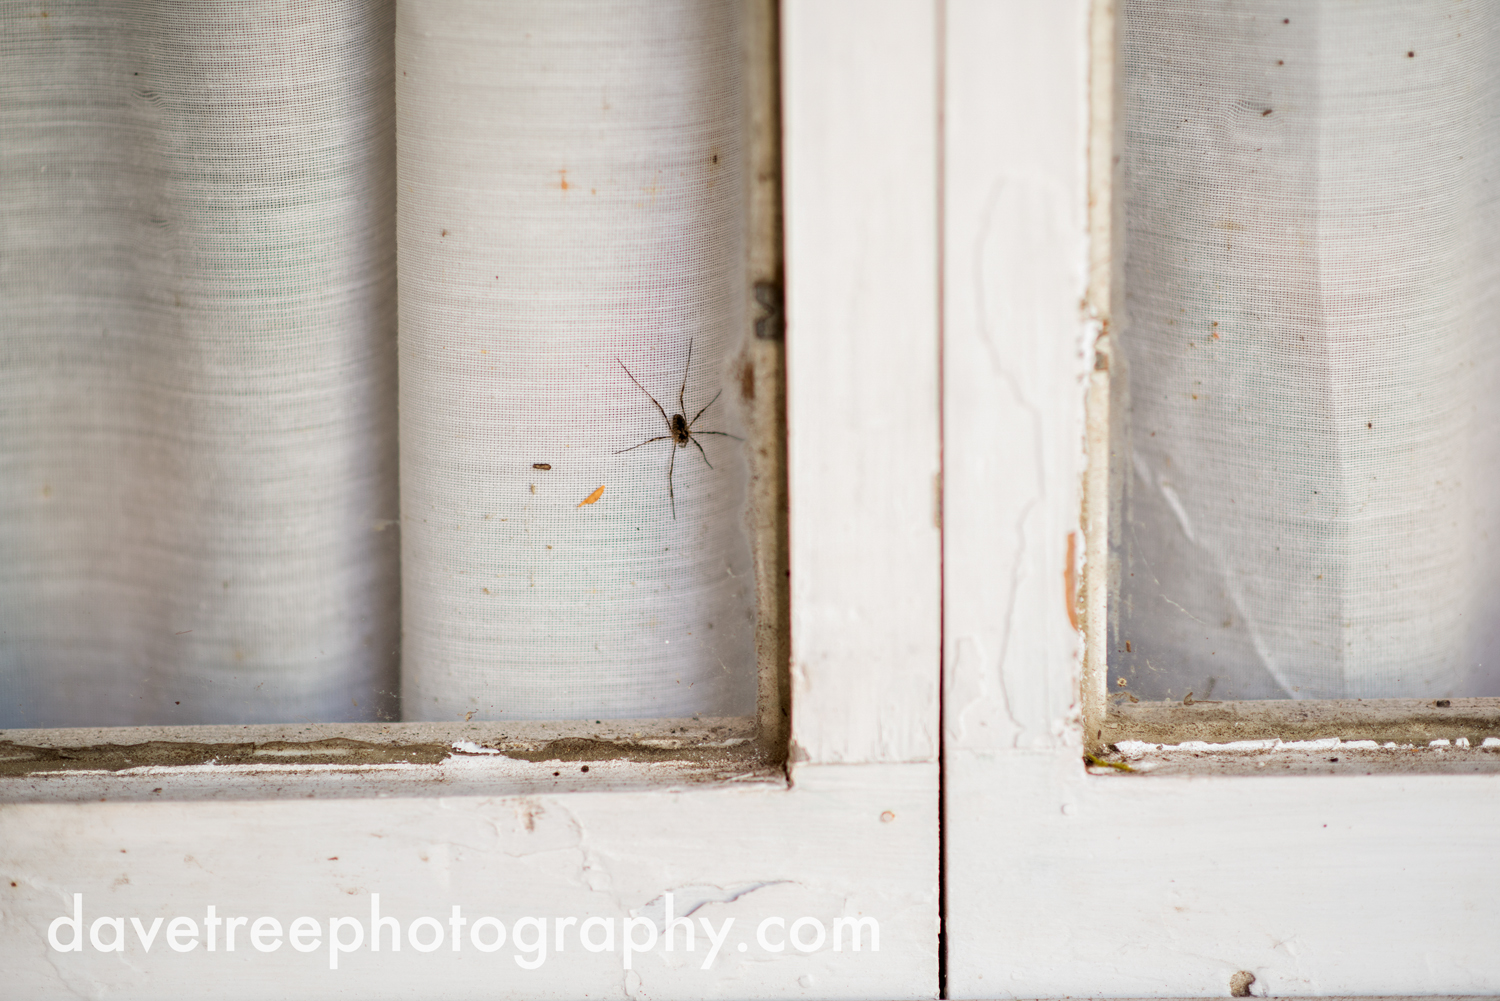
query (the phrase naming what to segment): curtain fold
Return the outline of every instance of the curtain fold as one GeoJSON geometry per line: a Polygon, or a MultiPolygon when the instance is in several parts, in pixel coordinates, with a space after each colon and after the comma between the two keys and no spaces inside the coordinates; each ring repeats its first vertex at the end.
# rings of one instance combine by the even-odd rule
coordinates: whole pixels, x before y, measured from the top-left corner
{"type": "Polygon", "coordinates": [[[1334,0],[1291,7],[1258,1],[1229,5],[1131,0],[1123,8],[1126,227],[1125,310],[1120,339],[1125,404],[1116,416],[1116,487],[1120,493],[1109,650],[1112,684],[1144,698],[1354,698],[1500,695],[1500,503],[1500,405],[1495,308],[1500,290],[1500,60],[1500,10],[1447,4],[1334,0]]]}
{"type": "Polygon", "coordinates": [[[393,6],[360,2],[251,3],[89,2],[7,6],[0,20],[0,261],[0,726],[31,726],[375,719],[395,712],[398,581],[395,392],[393,6]]]}
{"type": "Polygon", "coordinates": [[[411,2],[400,5],[398,103],[400,111],[401,437],[405,638],[402,689],[409,719],[615,718],[750,714],[755,704],[753,569],[745,514],[747,475],[734,375],[747,319],[741,5],[735,0],[652,2],[411,2]],[[667,420],[679,415],[692,426],[689,440],[674,441],[667,420]]]}
{"type": "Polygon", "coordinates": [[[745,511],[748,480],[737,388],[746,311],[741,6],[737,3],[400,3],[401,75],[395,2],[87,2],[0,6],[0,727],[413,719],[651,717],[754,711],[754,587],[745,511]]]}

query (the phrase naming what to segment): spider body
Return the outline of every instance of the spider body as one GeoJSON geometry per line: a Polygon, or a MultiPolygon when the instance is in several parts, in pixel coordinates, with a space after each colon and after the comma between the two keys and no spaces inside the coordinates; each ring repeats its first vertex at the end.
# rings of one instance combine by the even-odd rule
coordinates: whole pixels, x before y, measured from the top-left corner
{"type": "Polygon", "coordinates": [[[673,517],[675,521],[675,495],[673,484],[676,450],[691,444],[696,447],[708,468],[713,469],[697,437],[709,435],[727,437],[741,442],[743,438],[723,432],[713,431],[693,431],[697,422],[722,393],[722,388],[690,421],[684,416],[686,409],[684,401],[685,387],[690,366],[693,343],[690,339],[687,360],[679,393],[679,412],[669,416],[659,402],[640,383],[617,356],[617,362],[631,380],[651,401],[662,417],[666,425],[667,434],[649,438],[629,448],[619,450],[613,454],[622,454],[658,441],[672,441],[668,474],[669,496],[673,517]]]}

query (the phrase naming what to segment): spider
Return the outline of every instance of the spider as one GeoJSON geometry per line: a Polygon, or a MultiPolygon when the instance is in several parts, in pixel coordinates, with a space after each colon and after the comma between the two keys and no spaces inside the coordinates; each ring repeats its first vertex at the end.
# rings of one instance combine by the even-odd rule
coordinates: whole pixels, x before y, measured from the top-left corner
{"type": "Polygon", "coordinates": [[[722,388],[689,422],[684,415],[686,408],[683,400],[688,372],[690,367],[693,343],[690,339],[687,359],[679,392],[679,413],[668,416],[661,405],[634,376],[617,356],[617,362],[634,384],[646,394],[663,418],[667,427],[668,434],[650,438],[634,446],[617,451],[616,455],[636,449],[655,442],[669,440],[673,442],[668,474],[669,496],[673,517],[675,521],[675,494],[673,488],[673,473],[675,466],[675,453],[678,448],[684,448],[690,443],[698,449],[708,468],[713,469],[697,437],[707,435],[728,437],[740,442],[745,439],[728,433],[715,431],[693,431],[694,425],[722,394],[722,388]]]}

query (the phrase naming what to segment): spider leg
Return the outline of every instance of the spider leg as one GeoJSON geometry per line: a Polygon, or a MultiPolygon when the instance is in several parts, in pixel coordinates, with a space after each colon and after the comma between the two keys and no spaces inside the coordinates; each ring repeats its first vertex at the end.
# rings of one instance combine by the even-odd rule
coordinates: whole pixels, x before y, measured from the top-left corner
{"type": "Polygon", "coordinates": [[[659,403],[638,381],[618,357],[617,361],[630,379],[642,392],[646,394],[663,418],[665,423],[670,427],[672,422],[659,403]]]}
{"type": "Polygon", "coordinates": [[[722,387],[719,392],[715,394],[714,398],[700,410],[690,423],[688,428],[691,428],[708,408],[722,395],[722,387]]]}
{"type": "Polygon", "coordinates": [[[651,443],[663,440],[669,440],[672,436],[668,435],[655,437],[642,442],[634,446],[611,453],[618,455],[635,449],[651,443]]]}
{"type": "Polygon", "coordinates": [[[675,494],[673,490],[673,472],[675,465],[675,453],[678,447],[674,445],[671,450],[672,455],[669,464],[669,499],[674,520],[676,519],[675,510],[675,494]]]}
{"type": "Polygon", "coordinates": [[[745,441],[742,437],[737,436],[723,432],[707,431],[692,433],[694,438],[701,436],[708,435],[728,437],[738,441],[745,441]]]}
{"type": "Polygon", "coordinates": [[[679,404],[678,413],[685,413],[685,406],[683,402],[683,396],[691,362],[691,357],[694,340],[690,339],[687,360],[685,364],[683,380],[679,392],[679,404]]]}
{"type": "Polygon", "coordinates": [[[695,447],[697,447],[705,462],[708,466],[708,468],[713,469],[713,468],[706,455],[701,445],[695,439],[690,437],[689,439],[695,447]]]}

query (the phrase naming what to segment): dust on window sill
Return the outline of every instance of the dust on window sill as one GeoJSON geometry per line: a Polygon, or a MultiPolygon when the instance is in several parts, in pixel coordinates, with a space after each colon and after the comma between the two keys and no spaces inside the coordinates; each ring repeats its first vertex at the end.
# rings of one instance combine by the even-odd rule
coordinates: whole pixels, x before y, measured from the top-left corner
{"type": "Polygon", "coordinates": [[[755,718],[662,720],[274,725],[0,730],[0,802],[305,798],[359,798],[391,796],[503,795],[674,788],[722,783],[786,782],[779,760],[758,741],[755,718]]]}

